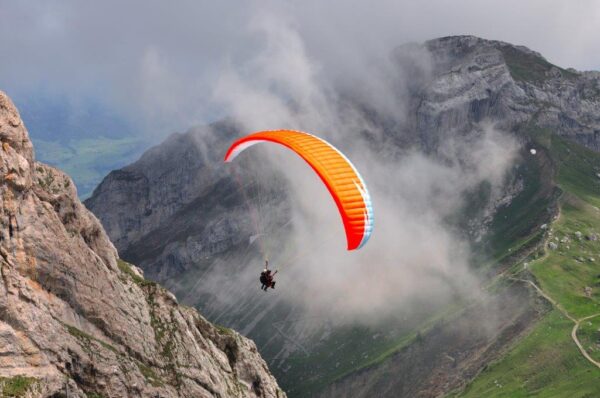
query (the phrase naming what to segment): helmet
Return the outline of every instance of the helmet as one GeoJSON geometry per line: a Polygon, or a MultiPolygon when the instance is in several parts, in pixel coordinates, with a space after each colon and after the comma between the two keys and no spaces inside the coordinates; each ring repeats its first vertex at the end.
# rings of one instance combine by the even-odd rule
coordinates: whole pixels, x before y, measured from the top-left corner
{"type": "Polygon", "coordinates": [[[263,271],[264,272],[266,273],[267,271],[266,267],[263,271]]]}

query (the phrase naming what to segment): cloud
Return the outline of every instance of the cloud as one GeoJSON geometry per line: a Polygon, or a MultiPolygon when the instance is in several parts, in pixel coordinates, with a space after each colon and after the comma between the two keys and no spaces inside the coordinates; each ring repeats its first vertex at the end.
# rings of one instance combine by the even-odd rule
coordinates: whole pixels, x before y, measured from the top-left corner
{"type": "MultiPolygon", "coordinates": [[[[516,145],[508,136],[488,125],[443,143],[434,157],[417,151],[389,154],[376,152],[362,134],[366,130],[379,138],[385,134],[336,93],[339,87],[396,120],[402,120],[413,73],[405,74],[392,57],[392,49],[403,43],[454,34],[472,34],[531,46],[558,64],[586,69],[600,65],[594,31],[599,23],[599,5],[591,2],[565,5],[548,1],[483,3],[474,0],[461,2],[333,1],[308,0],[301,2],[179,2],[176,6],[162,2],[4,2],[0,19],[0,52],[6,56],[0,66],[0,82],[11,93],[34,93],[40,88],[74,98],[97,97],[125,113],[150,134],[163,134],[229,115],[244,123],[248,130],[278,127],[308,130],[329,139],[352,159],[368,183],[374,201],[376,224],[370,243],[358,252],[347,253],[338,214],[325,188],[303,162],[280,149],[265,149],[260,153],[282,168],[290,188],[293,230],[285,239],[294,247],[278,262],[286,267],[279,278],[286,287],[283,298],[310,311],[362,319],[370,313],[387,314],[418,300],[431,302],[476,293],[478,284],[468,267],[468,246],[444,221],[463,204],[463,194],[485,180],[498,187],[514,159],[516,145]]],[[[247,280],[256,279],[255,268],[248,267],[248,273],[236,279],[212,272],[219,288],[228,282],[247,287],[247,280]]],[[[428,69],[427,54],[415,53],[407,61],[426,78],[428,69]]],[[[272,251],[289,243],[273,238],[272,251]]]]}
{"type": "MultiPolygon", "coordinates": [[[[420,41],[445,35],[470,34],[526,45],[563,67],[598,70],[600,63],[596,32],[600,21],[600,3],[592,0],[573,3],[546,0],[487,2],[464,0],[459,2],[437,1],[328,1],[307,0],[300,2],[251,1],[224,2],[184,1],[175,4],[156,1],[121,2],[35,1],[3,2],[0,17],[0,52],[3,56],[0,72],[0,86],[19,101],[36,95],[40,89],[73,99],[92,98],[98,102],[109,104],[125,114],[143,130],[160,135],[224,117],[224,111],[212,102],[210,95],[216,84],[231,67],[238,69],[252,63],[257,54],[269,54],[265,47],[275,48],[282,43],[296,45],[286,38],[264,33],[256,28],[265,15],[272,16],[274,30],[280,29],[277,25],[290,26],[303,44],[305,55],[319,64],[319,73],[331,82],[350,84],[359,83],[374,72],[394,47],[409,41],[420,41]]],[[[283,73],[292,80],[288,84],[305,85],[293,79],[303,71],[281,69],[276,58],[264,72],[283,73]]],[[[293,62],[292,67],[302,67],[301,62],[293,62]]]]}
{"type": "MultiPolygon", "coordinates": [[[[309,56],[299,32],[273,15],[263,15],[254,22],[266,44],[250,62],[239,67],[231,65],[216,84],[215,100],[248,131],[278,127],[307,130],[327,139],[346,153],[362,174],[369,188],[375,207],[375,230],[366,247],[354,252],[346,252],[344,232],[334,203],[327,190],[309,167],[286,149],[268,145],[251,149],[256,153],[237,159],[245,170],[255,162],[266,163],[283,173],[287,181],[285,188],[289,195],[292,229],[283,233],[269,233],[259,238],[274,267],[282,267],[279,296],[294,306],[302,308],[312,315],[319,314],[331,319],[348,320],[375,320],[411,308],[448,302],[458,298],[473,298],[480,294],[479,282],[469,268],[469,244],[454,232],[447,220],[464,206],[465,194],[487,181],[495,194],[500,194],[508,171],[515,162],[518,145],[511,136],[498,130],[491,124],[483,124],[441,142],[434,153],[428,155],[415,148],[406,148],[402,154],[385,154],[374,148],[363,133],[367,130],[370,136],[382,137],[386,134],[368,121],[360,108],[350,104],[327,84],[326,72],[309,56]]],[[[389,111],[397,121],[406,118],[403,102],[408,100],[408,91],[397,88],[408,87],[410,77],[399,71],[392,77],[387,73],[396,60],[389,58],[375,73],[356,85],[368,93],[358,98],[358,102],[370,98],[372,93],[383,92],[379,112],[389,111]]],[[[253,257],[242,267],[242,272],[228,282],[207,283],[203,286],[220,286],[215,295],[225,301],[241,299],[231,292],[244,292],[244,286],[256,277],[253,257]],[[224,284],[240,286],[223,288],[224,284]]],[[[273,215],[272,208],[250,203],[260,214],[261,225],[281,225],[280,214],[273,215]]],[[[405,64],[426,71],[431,69],[421,52],[411,52],[414,63],[405,58],[405,64]]]]}

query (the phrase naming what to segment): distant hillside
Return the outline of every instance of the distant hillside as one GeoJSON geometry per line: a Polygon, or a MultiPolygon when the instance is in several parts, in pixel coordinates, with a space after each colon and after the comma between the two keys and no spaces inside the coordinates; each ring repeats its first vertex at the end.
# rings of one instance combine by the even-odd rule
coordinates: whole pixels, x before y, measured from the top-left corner
{"type": "Polygon", "coordinates": [[[89,101],[72,104],[65,98],[46,95],[42,92],[30,97],[13,98],[19,107],[22,118],[27,125],[31,138],[35,145],[36,155],[39,160],[66,171],[73,179],[77,187],[80,198],[87,198],[106,174],[135,160],[149,145],[146,139],[139,138],[137,131],[122,117],[100,103],[89,101]]]}
{"type": "Polygon", "coordinates": [[[108,138],[100,136],[93,138],[73,138],[69,140],[63,140],[57,141],[32,138],[32,140],[36,148],[36,154],[40,160],[55,167],[65,170],[73,179],[77,187],[79,198],[84,199],[90,196],[93,190],[107,173],[128,163],[137,158],[147,148],[144,139],[134,137],[116,138],[108,138]]]}

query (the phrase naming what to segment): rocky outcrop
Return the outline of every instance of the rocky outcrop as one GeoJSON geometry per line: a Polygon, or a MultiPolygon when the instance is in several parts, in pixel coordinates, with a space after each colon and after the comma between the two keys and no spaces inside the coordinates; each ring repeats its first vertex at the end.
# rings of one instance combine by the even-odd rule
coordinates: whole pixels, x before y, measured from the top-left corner
{"type": "MultiPolygon", "coordinates": [[[[600,72],[578,72],[571,69],[567,70],[551,64],[539,54],[522,46],[515,46],[504,42],[487,40],[471,36],[454,36],[427,41],[422,47],[431,61],[432,72],[414,94],[414,107],[409,113],[412,122],[411,127],[415,129],[426,148],[435,148],[437,143],[455,134],[467,132],[475,125],[485,120],[495,122],[499,127],[510,131],[524,123],[531,123],[541,128],[547,128],[594,150],[600,150],[600,72]]],[[[401,47],[395,53],[400,61],[406,50],[401,47]]]]}
{"type": "Polygon", "coordinates": [[[193,309],[178,305],[174,296],[162,287],[145,279],[139,269],[119,259],[116,251],[98,220],[79,202],[74,185],[70,178],[58,170],[35,161],[31,141],[15,107],[4,93],[0,92],[0,174],[2,178],[0,185],[0,274],[0,386],[16,378],[26,382],[32,396],[62,396],[67,390],[70,397],[100,396],[115,397],[285,397],[252,342],[229,329],[215,327],[193,309]]]}
{"type": "Polygon", "coordinates": [[[233,138],[238,135],[239,129],[232,121],[223,121],[207,127],[190,129],[186,134],[173,134],[162,144],[150,149],[136,162],[122,169],[111,172],[96,189],[92,197],[85,201],[86,206],[99,216],[107,232],[111,236],[122,257],[141,265],[150,279],[166,282],[188,270],[194,264],[227,252],[237,246],[245,246],[255,230],[245,215],[244,194],[250,199],[256,194],[259,183],[264,207],[269,206],[271,212],[285,212],[284,194],[280,184],[274,183],[278,178],[273,169],[259,172],[236,167],[235,176],[223,166],[222,157],[233,138]],[[245,181],[250,185],[240,190],[239,181],[245,181]]]}
{"type": "Polygon", "coordinates": [[[107,218],[103,224],[110,236],[116,237],[113,241],[120,251],[124,250],[128,242],[134,242],[149,232],[157,225],[161,225],[185,204],[189,203],[209,188],[210,184],[224,174],[215,175],[211,164],[221,156],[220,150],[236,130],[233,124],[223,122],[214,127],[220,134],[211,134],[211,128],[193,130],[190,134],[172,134],[162,145],[150,149],[135,163],[122,169],[111,172],[96,189],[93,196],[85,202],[89,208],[97,209],[99,214],[112,214],[114,218],[107,218]],[[111,196],[111,202],[104,201],[107,191],[111,196]]]}

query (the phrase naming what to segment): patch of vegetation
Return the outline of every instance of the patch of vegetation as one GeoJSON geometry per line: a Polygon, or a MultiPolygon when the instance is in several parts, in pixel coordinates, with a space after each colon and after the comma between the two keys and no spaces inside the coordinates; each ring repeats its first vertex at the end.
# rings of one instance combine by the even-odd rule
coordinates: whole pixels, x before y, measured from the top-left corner
{"type": "Polygon", "coordinates": [[[457,315],[464,305],[458,303],[454,303],[440,309],[432,315],[416,322],[419,326],[405,318],[393,321],[395,325],[386,324],[386,332],[363,326],[355,326],[336,329],[328,340],[312,349],[310,353],[297,353],[289,357],[285,364],[289,366],[288,371],[277,378],[288,395],[298,397],[313,396],[327,386],[346,376],[364,369],[377,366],[387,360],[393,355],[418,339],[418,336],[424,334],[436,325],[457,315]]]}
{"type": "Polygon", "coordinates": [[[453,397],[484,397],[488,398],[501,397],[589,397],[598,396],[600,389],[597,381],[600,376],[600,370],[590,365],[580,353],[570,337],[570,333],[573,323],[556,310],[553,310],[513,349],[499,361],[488,366],[464,391],[449,395],[453,397]]]}
{"type": "MultiPolygon", "coordinates": [[[[173,351],[176,345],[175,337],[176,327],[176,323],[172,322],[164,322],[156,312],[156,305],[155,296],[162,288],[157,285],[153,285],[152,287],[146,290],[147,300],[149,307],[149,313],[151,321],[151,325],[154,331],[156,341],[159,346],[162,346],[161,354],[167,365],[164,370],[169,371],[172,376],[173,380],[172,384],[176,386],[181,384],[183,375],[177,371],[177,364],[175,360],[173,351]]],[[[175,318],[174,313],[175,309],[171,309],[171,319],[175,318]]]]}
{"type": "MultiPolygon", "coordinates": [[[[170,322],[167,326],[163,324],[163,328],[165,332],[164,335],[166,338],[163,344],[162,354],[166,361],[168,362],[169,366],[177,378],[177,376],[173,362],[174,358],[173,350],[176,344],[175,339],[176,325],[174,322],[170,322]]],[[[176,318],[174,313],[175,309],[171,309],[171,319],[176,318]]]]}
{"type": "Polygon", "coordinates": [[[557,178],[557,182],[562,189],[596,207],[600,207],[600,178],[597,173],[600,173],[600,154],[562,138],[555,136],[552,139],[552,152],[553,158],[559,165],[557,178]]]}
{"type": "MultiPolygon", "coordinates": [[[[577,335],[583,346],[593,358],[600,359],[600,208],[600,180],[597,175],[600,169],[600,155],[555,135],[538,131],[544,139],[537,142],[548,153],[556,168],[555,181],[563,193],[559,201],[560,217],[548,227],[546,238],[549,242],[544,254],[524,267],[522,263],[513,268],[519,278],[534,279],[541,289],[555,301],[574,319],[591,318],[581,321],[577,335]]],[[[571,331],[575,323],[555,308],[520,342],[502,359],[486,368],[464,391],[456,392],[451,396],[478,397],[523,397],[527,396],[550,397],[591,397],[600,396],[600,386],[597,382],[600,370],[584,358],[571,338],[571,331]]]]}
{"type": "Polygon", "coordinates": [[[221,334],[233,336],[234,334],[233,330],[229,328],[222,326],[223,325],[214,324],[215,327],[218,331],[221,334]]]}
{"type": "Polygon", "coordinates": [[[510,265],[526,257],[535,258],[545,236],[544,231],[539,228],[544,223],[550,223],[553,216],[557,212],[556,204],[561,192],[555,185],[553,179],[555,172],[555,167],[548,155],[543,149],[549,141],[550,132],[529,125],[523,125],[517,133],[526,137],[530,140],[532,146],[540,149],[536,156],[531,156],[528,150],[524,149],[521,154],[521,161],[515,165],[509,178],[522,184],[522,190],[506,205],[499,208],[489,226],[489,231],[480,242],[473,244],[474,254],[472,263],[482,273],[489,273],[494,274],[498,264],[510,265]]]}
{"type": "Polygon", "coordinates": [[[118,267],[122,273],[129,277],[132,281],[141,287],[155,285],[156,283],[152,281],[146,279],[142,277],[133,271],[130,264],[121,259],[117,259],[118,267]]]}
{"type": "Polygon", "coordinates": [[[539,286],[573,316],[577,318],[600,312],[600,287],[597,286],[600,260],[600,242],[586,240],[584,236],[600,231],[600,216],[591,206],[587,206],[582,203],[573,204],[576,200],[571,198],[565,201],[561,210],[561,218],[554,224],[550,242],[557,245],[557,249],[548,251],[548,255],[544,258],[531,264],[530,270],[539,282],[539,286]],[[577,231],[582,234],[581,240],[576,236],[577,231]]]}
{"type": "Polygon", "coordinates": [[[105,398],[104,395],[101,394],[96,392],[88,392],[90,393],[86,393],[87,398],[105,398]]]}
{"type": "Polygon", "coordinates": [[[38,379],[21,375],[8,378],[0,377],[0,397],[4,398],[13,397],[25,397],[34,385],[38,383],[38,379]]]}
{"type": "MultiPolygon", "coordinates": [[[[102,341],[97,339],[83,331],[73,326],[63,323],[63,325],[67,328],[68,332],[83,343],[82,349],[83,347],[89,354],[93,353],[90,346],[92,341],[98,343],[104,347],[114,352],[119,357],[124,358],[123,354],[118,352],[114,347],[102,341]]],[[[137,366],[140,372],[151,385],[156,387],[160,387],[164,385],[163,380],[155,373],[153,369],[139,361],[130,358],[137,366]]],[[[103,397],[98,393],[92,392],[87,394],[88,397],[103,397]]]]}
{"type": "Polygon", "coordinates": [[[155,373],[153,369],[140,362],[136,362],[138,368],[147,381],[153,386],[156,387],[160,387],[164,386],[164,383],[159,376],[155,373]]]}
{"type": "Polygon", "coordinates": [[[500,48],[512,77],[516,80],[527,82],[539,85],[548,79],[548,73],[552,68],[556,68],[560,73],[562,77],[569,78],[575,78],[578,74],[556,66],[550,63],[540,56],[525,53],[509,45],[500,48]]]}
{"type": "Polygon", "coordinates": [[[582,317],[600,311],[600,289],[597,285],[600,262],[600,241],[588,239],[593,235],[600,234],[600,191],[600,179],[595,175],[600,168],[600,155],[553,135],[550,148],[552,155],[558,166],[557,183],[565,193],[561,200],[561,216],[552,226],[552,234],[549,238],[557,248],[549,251],[545,258],[531,265],[530,269],[539,282],[540,286],[565,308],[571,314],[576,317],[582,317]]]}
{"type": "Polygon", "coordinates": [[[593,359],[600,362],[600,315],[587,320],[582,321],[578,330],[577,335],[581,343],[593,359]]]}
{"type": "Polygon", "coordinates": [[[48,173],[42,178],[38,178],[38,183],[42,188],[46,189],[50,187],[54,181],[54,177],[52,173],[48,173]]]}
{"type": "Polygon", "coordinates": [[[388,336],[365,327],[354,326],[333,331],[334,335],[329,337],[327,344],[318,345],[306,353],[298,352],[288,358],[285,365],[290,369],[279,376],[278,380],[288,395],[294,397],[312,396],[336,380],[361,368],[368,363],[383,361],[388,355],[405,346],[414,336],[406,329],[388,336]]]}
{"type": "Polygon", "coordinates": [[[157,288],[158,287],[154,286],[147,290],[147,294],[146,298],[149,306],[149,313],[151,321],[151,325],[153,328],[156,342],[160,344],[166,332],[167,328],[166,326],[157,315],[155,311],[156,302],[155,301],[155,296],[157,288]]]}
{"type": "Polygon", "coordinates": [[[62,323],[70,334],[75,337],[80,341],[84,343],[83,348],[90,349],[90,343],[93,341],[99,344],[105,348],[119,355],[119,352],[111,345],[90,335],[87,333],[71,325],[64,323],[62,323]]]}

